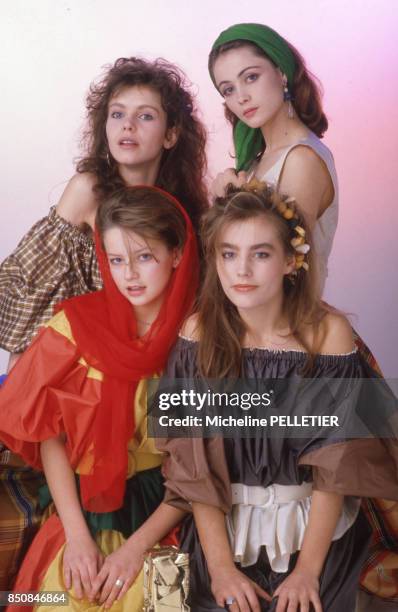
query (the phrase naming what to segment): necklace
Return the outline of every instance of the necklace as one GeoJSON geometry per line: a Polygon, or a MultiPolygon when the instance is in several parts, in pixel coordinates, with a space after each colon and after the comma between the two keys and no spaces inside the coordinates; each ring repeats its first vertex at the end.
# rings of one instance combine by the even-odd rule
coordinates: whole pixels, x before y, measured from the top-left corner
{"type": "Polygon", "coordinates": [[[254,338],[252,338],[250,333],[247,334],[246,342],[244,343],[244,347],[249,349],[260,348],[266,348],[269,346],[281,348],[290,345],[289,349],[293,343],[297,349],[298,344],[292,339],[292,335],[287,331],[286,335],[282,333],[276,335],[279,337],[276,340],[275,336],[269,336],[261,338],[261,342],[256,342],[254,338]]]}
{"type": "Polygon", "coordinates": [[[289,343],[288,339],[284,339],[286,340],[280,342],[274,341],[268,338],[264,339],[262,343],[253,342],[247,343],[246,348],[254,349],[255,348],[266,348],[267,346],[278,347],[285,347],[289,343]]]}
{"type": "Polygon", "coordinates": [[[149,322],[138,319],[136,319],[136,322],[141,324],[144,325],[149,326],[153,324],[153,322],[149,322]]]}

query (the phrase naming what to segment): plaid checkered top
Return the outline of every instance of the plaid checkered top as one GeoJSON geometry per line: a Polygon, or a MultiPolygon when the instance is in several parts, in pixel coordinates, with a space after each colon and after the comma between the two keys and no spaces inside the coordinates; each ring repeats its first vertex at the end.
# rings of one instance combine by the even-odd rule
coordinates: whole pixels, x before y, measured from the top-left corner
{"type": "Polygon", "coordinates": [[[102,288],[102,283],[96,257],[94,243],[90,234],[62,219],[52,206],[48,216],[37,222],[22,239],[15,250],[0,266],[0,347],[10,352],[20,352],[24,351],[37,331],[52,315],[54,305],[65,299],[102,288]]]}

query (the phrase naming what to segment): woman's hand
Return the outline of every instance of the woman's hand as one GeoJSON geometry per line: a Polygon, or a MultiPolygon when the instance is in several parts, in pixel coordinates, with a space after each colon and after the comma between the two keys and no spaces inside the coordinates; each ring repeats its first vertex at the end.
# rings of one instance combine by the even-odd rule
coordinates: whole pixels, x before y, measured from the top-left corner
{"type": "Polygon", "coordinates": [[[85,595],[89,599],[92,588],[92,586],[103,563],[103,554],[89,535],[86,537],[81,537],[71,540],[67,540],[65,547],[63,558],[63,572],[65,587],[68,590],[72,588],[77,599],[82,599],[85,595]]]}
{"type": "Polygon", "coordinates": [[[271,602],[271,597],[255,583],[242,573],[234,566],[226,568],[221,568],[213,572],[211,578],[211,589],[218,606],[224,607],[226,604],[231,612],[239,611],[240,612],[260,612],[260,607],[258,597],[261,597],[271,602]],[[227,605],[227,599],[234,599],[233,603],[227,605]]]}
{"type": "Polygon", "coordinates": [[[322,612],[321,602],[319,596],[319,581],[315,575],[305,571],[295,569],[279,586],[274,593],[274,597],[278,597],[276,612],[295,612],[299,610],[301,612],[309,612],[311,602],[316,612],[322,612]]]}
{"type": "Polygon", "coordinates": [[[243,171],[237,172],[232,168],[228,168],[223,172],[218,174],[214,180],[212,184],[211,191],[213,197],[224,197],[225,195],[227,185],[232,184],[237,187],[241,186],[248,181],[247,173],[243,171]]]}
{"type": "Polygon", "coordinates": [[[110,608],[115,599],[119,599],[125,594],[136,578],[140,571],[143,565],[145,551],[135,544],[131,542],[127,541],[114,552],[106,557],[101,569],[93,584],[89,599],[93,600],[97,598],[100,604],[105,604],[105,608],[110,608]]]}

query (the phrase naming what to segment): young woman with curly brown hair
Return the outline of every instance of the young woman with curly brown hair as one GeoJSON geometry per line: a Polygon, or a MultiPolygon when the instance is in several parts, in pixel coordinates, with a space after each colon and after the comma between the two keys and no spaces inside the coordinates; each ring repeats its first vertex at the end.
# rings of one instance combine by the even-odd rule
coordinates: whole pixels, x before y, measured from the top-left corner
{"type": "MultiPolygon", "coordinates": [[[[100,80],[91,84],[86,103],[88,120],[83,139],[84,153],[77,165],[77,172],[68,183],[57,206],[52,208],[48,216],[36,223],[0,267],[0,346],[14,355],[24,351],[39,328],[51,318],[54,305],[63,299],[100,289],[102,285],[92,234],[97,207],[101,200],[123,187],[143,184],[161,187],[179,199],[187,211],[195,227],[201,212],[208,206],[204,178],[206,163],[205,149],[206,137],[205,128],[197,117],[193,97],[187,86],[185,76],[177,67],[160,58],[152,62],[132,57],[119,59],[105,71],[100,80]]],[[[0,530],[5,533],[6,546],[0,545],[0,590],[9,589],[21,558],[21,553],[40,520],[37,491],[42,481],[41,475],[29,469],[0,443],[0,496],[2,507],[0,530]]]]}
{"type": "Polygon", "coordinates": [[[195,225],[200,215],[207,206],[207,197],[204,179],[206,168],[205,144],[206,140],[205,128],[196,115],[193,97],[187,88],[185,76],[177,67],[161,59],[152,62],[136,58],[119,58],[112,66],[108,67],[100,80],[91,84],[86,103],[88,121],[83,137],[84,153],[77,165],[77,172],[68,183],[55,209],[31,229],[11,256],[0,267],[0,346],[11,353],[19,353],[25,349],[39,326],[51,317],[53,304],[62,299],[99,288],[101,283],[88,226],[92,228],[98,204],[103,197],[126,185],[155,184],[169,192],[182,202],[195,225]]]}

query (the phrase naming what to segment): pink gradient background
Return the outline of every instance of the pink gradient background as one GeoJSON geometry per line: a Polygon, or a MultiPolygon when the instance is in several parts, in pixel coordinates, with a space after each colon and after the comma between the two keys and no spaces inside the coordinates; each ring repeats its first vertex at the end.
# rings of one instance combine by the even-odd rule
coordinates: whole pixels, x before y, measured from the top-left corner
{"type": "MultiPolygon", "coordinates": [[[[335,154],[341,190],[339,226],[331,259],[326,296],[331,303],[355,315],[354,325],[372,348],[387,376],[398,378],[396,357],[398,341],[397,305],[398,217],[397,159],[398,113],[397,107],[398,39],[396,32],[398,5],[395,0],[305,0],[254,0],[249,3],[234,1],[151,0],[147,2],[124,0],[42,0],[35,4],[28,0],[4,0],[0,7],[0,70],[2,90],[1,136],[1,260],[9,253],[26,230],[56,202],[73,170],[72,160],[78,153],[79,134],[84,116],[84,97],[90,81],[100,73],[101,66],[121,56],[139,55],[151,58],[162,56],[182,67],[194,84],[199,107],[209,130],[209,176],[232,164],[227,152],[232,150],[229,130],[224,120],[220,97],[214,89],[207,74],[207,53],[220,30],[235,22],[252,21],[266,23],[290,40],[305,57],[310,68],[321,80],[325,91],[324,102],[330,125],[325,140],[335,154]]],[[[6,353],[0,352],[0,371],[5,369],[6,353]]]]}

